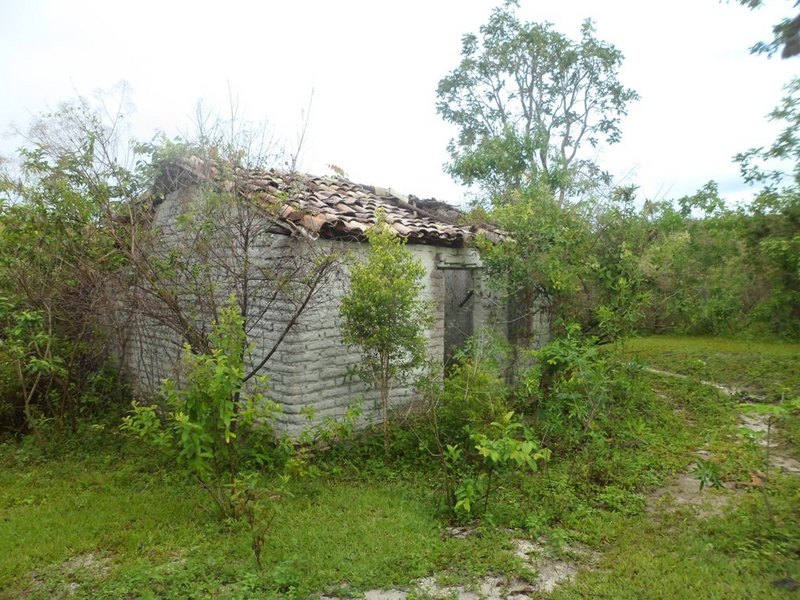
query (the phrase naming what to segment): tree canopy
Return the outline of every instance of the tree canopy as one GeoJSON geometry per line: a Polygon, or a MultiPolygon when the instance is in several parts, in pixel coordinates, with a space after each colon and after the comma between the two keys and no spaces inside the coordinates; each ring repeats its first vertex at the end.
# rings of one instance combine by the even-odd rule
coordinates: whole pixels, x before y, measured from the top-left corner
{"type": "MultiPolygon", "coordinates": [[[[785,59],[800,54],[800,14],[792,18],[785,18],[773,26],[773,39],[768,42],[759,42],[750,48],[752,53],[763,53],[771,56],[782,47],[781,57],[785,59]]],[[[764,4],[764,0],[738,0],[738,3],[751,9],[759,8],[764,4]]],[[[795,2],[794,7],[800,6],[800,2],[795,2]]]]}
{"type": "Polygon", "coordinates": [[[546,23],[523,22],[515,14],[516,2],[510,0],[494,11],[478,33],[464,35],[461,64],[439,82],[437,109],[445,120],[457,126],[459,134],[448,144],[451,160],[447,170],[456,178],[469,185],[477,183],[492,194],[542,179],[564,201],[567,193],[597,178],[600,168],[581,149],[603,143],[613,144],[621,139],[620,121],[638,95],[618,82],[618,71],[623,59],[622,53],[612,45],[597,38],[592,20],[583,21],[580,41],[572,40],[546,23]]]}

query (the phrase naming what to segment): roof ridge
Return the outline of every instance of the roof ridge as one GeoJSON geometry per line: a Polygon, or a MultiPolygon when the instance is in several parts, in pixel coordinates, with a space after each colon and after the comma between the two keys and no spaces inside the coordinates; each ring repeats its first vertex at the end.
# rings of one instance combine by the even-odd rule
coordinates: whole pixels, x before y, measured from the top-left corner
{"type": "Polygon", "coordinates": [[[481,232],[492,238],[498,238],[498,233],[481,227],[458,224],[458,215],[465,214],[457,207],[435,199],[424,201],[412,195],[404,195],[392,189],[358,183],[341,177],[321,176],[275,168],[251,168],[240,166],[230,167],[220,160],[206,159],[191,155],[176,160],[173,164],[189,175],[189,180],[171,173],[173,186],[179,187],[186,183],[197,184],[203,181],[215,182],[224,191],[232,192],[236,190],[256,201],[279,208],[275,213],[277,219],[312,236],[363,240],[367,229],[375,223],[377,209],[382,206],[385,210],[387,222],[396,234],[410,242],[435,245],[463,246],[481,232]],[[438,211],[429,209],[433,202],[446,208],[438,211]],[[418,205],[427,202],[428,206],[418,205]]]}

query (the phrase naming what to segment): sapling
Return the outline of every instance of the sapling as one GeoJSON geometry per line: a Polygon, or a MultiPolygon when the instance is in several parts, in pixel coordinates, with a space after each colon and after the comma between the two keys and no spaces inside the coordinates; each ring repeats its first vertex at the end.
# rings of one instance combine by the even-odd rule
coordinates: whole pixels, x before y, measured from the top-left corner
{"type": "Polygon", "coordinates": [[[169,380],[164,382],[163,399],[167,414],[160,413],[156,406],[133,403],[132,413],[125,417],[122,428],[149,442],[188,471],[210,495],[224,519],[244,518],[249,527],[252,547],[256,561],[260,567],[264,539],[269,529],[273,512],[272,503],[281,493],[281,486],[286,483],[282,472],[275,473],[277,483],[265,488],[263,475],[256,470],[270,463],[287,464],[292,450],[291,444],[275,444],[270,426],[279,407],[265,397],[263,391],[266,381],[262,379],[252,386],[244,387],[244,334],[241,315],[235,298],[231,297],[229,304],[221,310],[210,335],[211,349],[209,353],[195,354],[188,345],[183,356],[185,375],[180,384],[169,380]]]}
{"type": "Polygon", "coordinates": [[[368,230],[369,249],[367,259],[352,265],[350,271],[350,286],[340,306],[342,339],[345,344],[359,350],[362,358],[358,371],[361,378],[380,389],[385,455],[388,456],[389,440],[389,393],[391,384],[396,380],[407,378],[424,363],[427,352],[426,330],[433,322],[429,304],[422,298],[424,267],[405,245],[404,241],[391,230],[382,211],[378,211],[375,225],[368,230]]]}
{"type": "Polygon", "coordinates": [[[491,423],[490,434],[474,433],[471,437],[479,454],[485,459],[487,477],[484,495],[484,514],[487,510],[491,490],[492,478],[496,468],[501,468],[507,466],[515,466],[522,469],[537,470],[539,461],[548,461],[551,453],[549,449],[539,447],[533,439],[531,432],[520,422],[514,419],[514,411],[509,411],[497,421],[491,423]],[[518,439],[521,434],[524,439],[518,439]]]}

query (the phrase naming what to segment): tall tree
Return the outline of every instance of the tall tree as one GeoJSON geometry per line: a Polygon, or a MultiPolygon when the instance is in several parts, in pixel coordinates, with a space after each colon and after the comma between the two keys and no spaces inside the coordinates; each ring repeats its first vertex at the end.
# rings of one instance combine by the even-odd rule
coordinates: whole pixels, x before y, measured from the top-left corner
{"type": "Polygon", "coordinates": [[[448,143],[451,160],[447,170],[467,185],[478,184],[493,194],[537,180],[546,182],[563,203],[568,193],[596,179],[601,172],[597,164],[580,151],[587,146],[595,147],[602,142],[615,143],[621,138],[620,119],[627,111],[628,104],[638,98],[637,93],[618,82],[618,71],[623,59],[622,53],[612,45],[596,38],[592,20],[583,21],[580,41],[575,41],[554,30],[551,23],[522,22],[515,14],[517,0],[507,0],[503,6],[495,9],[477,34],[466,34],[463,39],[461,64],[439,82],[437,109],[445,120],[457,126],[459,135],[448,143]]]}

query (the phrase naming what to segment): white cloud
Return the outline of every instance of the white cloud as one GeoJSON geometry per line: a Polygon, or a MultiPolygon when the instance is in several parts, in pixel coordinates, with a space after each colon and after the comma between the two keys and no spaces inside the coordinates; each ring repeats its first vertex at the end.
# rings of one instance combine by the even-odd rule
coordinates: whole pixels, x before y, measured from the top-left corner
{"type": "MultiPolygon", "coordinates": [[[[451,130],[435,113],[436,82],[458,63],[461,35],[476,30],[486,19],[495,2],[446,0],[396,2],[303,0],[292,2],[195,2],[168,0],[118,3],[95,0],[34,0],[0,4],[0,125],[25,122],[30,115],[77,93],[90,94],[123,78],[131,83],[137,108],[135,127],[140,136],[159,126],[174,134],[201,97],[224,110],[230,85],[251,119],[268,119],[284,139],[293,139],[312,87],[315,93],[304,166],[312,172],[323,173],[330,162],[343,167],[354,180],[459,202],[464,192],[441,171],[451,130]]],[[[595,18],[599,36],[617,45],[627,56],[621,79],[643,96],[624,121],[622,143],[604,150],[599,159],[619,177],[631,176],[648,198],[689,194],[709,179],[719,179],[733,194],[738,171],[730,156],[753,145],[767,143],[775,132],[762,118],[779,99],[781,85],[794,75],[799,63],[749,56],[746,47],[768,34],[773,23],[792,10],[790,2],[771,11],[748,11],[735,4],[721,4],[715,0],[679,0],[655,3],[636,1],[541,0],[521,3],[523,18],[553,21],[558,28],[575,36],[584,16],[595,18]]],[[[10,141],[0,145],[8,153],[10,141]]]]}

